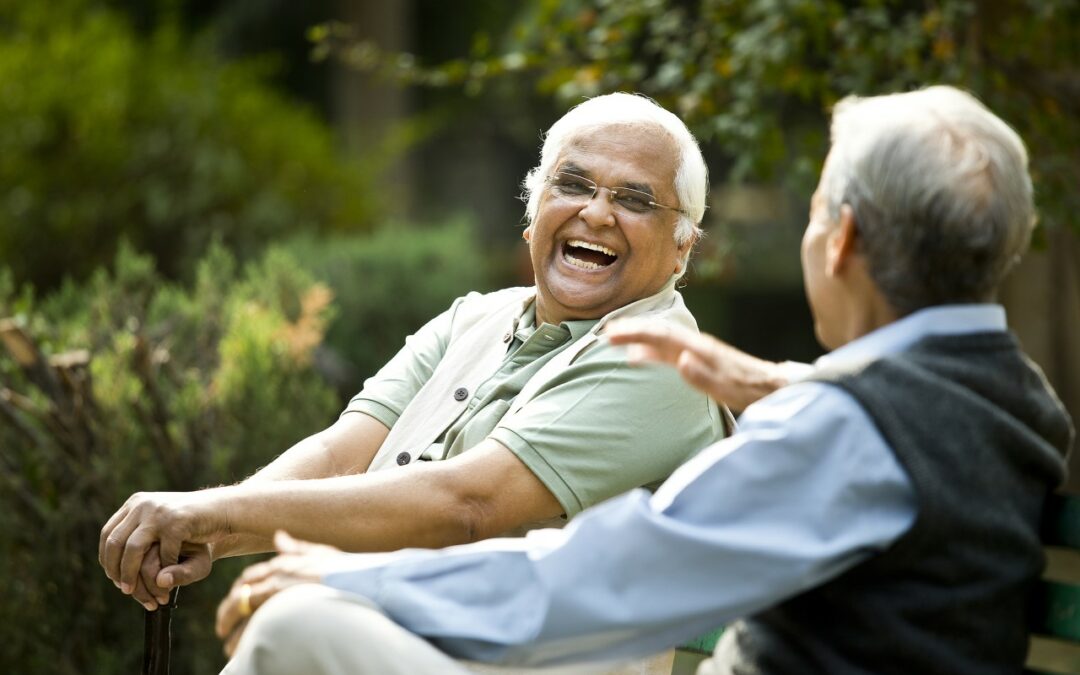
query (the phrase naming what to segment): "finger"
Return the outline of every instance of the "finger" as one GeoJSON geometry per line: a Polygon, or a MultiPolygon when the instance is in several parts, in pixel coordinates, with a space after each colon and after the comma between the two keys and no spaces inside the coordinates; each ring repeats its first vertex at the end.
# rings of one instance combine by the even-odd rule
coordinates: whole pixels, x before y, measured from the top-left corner
{"type": "Polygon", "coordinates": [[[609,341],[614,345],[642,344],[648,347],[663,361],[673,365],[679,353],[690,347],[697,333],[683,327],[666,324],[655,324],[651,325],[631,326],[626,329],[620,328],[606,332],[609,341]]]}
{"type": "Polygon", "coordinates": [[[113,528],[107,537],[105,544],[103,567],[107,575],[111,579],[126,593],[131,593],[131,588],[124,588],[121,576],[121,563],[130,537],[137,527],[137,521],[129,515],[113,528]]]}
{"type": "Polygon", "coordinates": [[[667,363],[669,360],[663,352],[649,345],[638,342],[636,343],[630,343],[626,345],[626,355],[628,363],[632,365],[639,365],[647,363],[667,363]]]}
{"type": "Polygon", "coordinates": [[[184,586],[202,580],[208,576],[212,568],[212,561],[207,548],[203,547],[185,554],[184,559],[178,564],[162,567],[156,578],[157,586],[168,589],[174,586],[184,586]]]}
{"type": "Polygon", "coordinates": [[[160,586],[156,580],[161,568],[161,562],[158,553],[158,546],[155,544],[149,549],[144,557],[139,573],[141,583],[155,600],[160,604],[167,604],[168,600],[168,589],[160,586]]]}
{"type": "Polygon", "coordinates": [[[302,555],[319,554],[338,553],[341,551],[334,547],[323,544],[319,544],[299,539],[293,537],[283,530],[275,531],[274,542],[277,551],[284,555],[302,555]]]}
{"type": "Polygon", "coordinates": [[[254,583],[248,583],[239,578],[228,594],[219,605],[216,615],[215,631],[219,638],[223,639],[235,630],[237,624],[248,619],[273,593],[273,583],[267,579],[263,579],[254,583]],[[247,603],[250,614],[242,611],[244,605],[242,598],[247,593],[247,603]]]}
{"type": "Polygon", "coordinates": [[[273,541],[276,549],[279,553],[286,554],[301,554],[315,549],[316,545],[292,537],[285,530],[276,530],[273,541]]]}
{"type": "Polygon", "coordinates": [[[160,556],[163,564],[167,566],[176,564],[179,560],[180,553],[183,542],[181,539],[162,533],[160,544],[160,556]]]}
{"type": "Polygon", "coordinates": [[[685,381],[695,388],[705,393],[718,402],[724,404],[728,394],[720,386],[714,375],[716,371],[712,366],[706,363],[696,354],[689,352],[684,352],[680,358],[676,368],[685,381]]]}
{"type": "Polygon", "coordinates": [[[246,619],[238,623],[232,631],[225,639],[223,647],[226,657],[231,659],[248,624],[248,620],[246,619]]]}
{"type": "Polygon", "coordinates": [[[219,604],[215,614],[215,632],[219,639],[226,639],[235,628],[238,621],[241,620],[238,609],[239,595],[239,589],[235,584],[219,604]]]}
{"type": "Polygon", "coordinates": [[[126,517],[128,510],[126,503],[113,514],[102,528],[99,538],[99,564],[106,568],[105,558],[106,560],[106,545],[109,538],[117,526],[126,517]]]}
{"type": "Polygon", "coordinates": [[[155,611],[159,606],[159,602],[149,590],[140,577],[132,590],[131,597],[141,605],[148,611],[155,611]]]}
{"type": "Polygon", "coordinates": [[[119,566],[119,581],[124,592],[131,592],[123,589],[133,589],[137,580],[144,556],[149,548],[155,543],[151,531],[146,527],[139,527],[129,536],[122,550],[119,566]]]}

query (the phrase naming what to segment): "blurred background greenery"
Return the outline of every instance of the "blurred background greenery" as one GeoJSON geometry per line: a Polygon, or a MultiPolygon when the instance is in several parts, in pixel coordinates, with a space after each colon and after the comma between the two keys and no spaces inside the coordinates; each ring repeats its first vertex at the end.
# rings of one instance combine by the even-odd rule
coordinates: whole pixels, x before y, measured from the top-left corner
{"type": "MultiPolygon", "coordinates": [[[[47,3],[0,0],[0,573],[1,668],[7,672],[131,673],[140,665],[143,610],[115,590],[96,566],[97,532],[133,490],[186,489],[240,480],[293,442],[331,423],[349,396],[400,346],[404,337],[464,292],[530,282],[520,231],[519,180],[536,161],[541,131],[582,97],[618,90],[642,91],[683,116],[702,139],[713,181],[707,230],[683,294],[705,329],[764,357],[810,359],[818,354],[803,297],[797,252],[808,199],[827,146],[827,109],[845,93],[874,94],[944,81],[972,90],[1018,129],[1029,145],[1042,219],[1035,250],[1013,275],[1003,293],[1012,325],[1075,415],[1080,408],[1080,83],[1080,6],[1073,0],[931,1],[743,0],[539,0],[448,3],[431,0],[53,0],[47,3]]],[[[241,563],[227,560],[208,580],[184,591],[176,618],[173,671],[180,674],[215,671],[222,663],[211,614],[241,563]]]]}

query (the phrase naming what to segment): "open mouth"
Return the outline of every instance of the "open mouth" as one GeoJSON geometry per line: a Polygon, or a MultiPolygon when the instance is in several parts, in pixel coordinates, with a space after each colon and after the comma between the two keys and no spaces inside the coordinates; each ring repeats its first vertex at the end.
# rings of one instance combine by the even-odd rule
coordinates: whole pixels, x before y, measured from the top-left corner
{"type": "Polygon", "coordinates": [[[600,269],[611,265],[617,260],[618,256],[615,252],[604,246],[579,240],[569,240],[563,246],[563,257],[570,264],[583,269],[600,269]]]}

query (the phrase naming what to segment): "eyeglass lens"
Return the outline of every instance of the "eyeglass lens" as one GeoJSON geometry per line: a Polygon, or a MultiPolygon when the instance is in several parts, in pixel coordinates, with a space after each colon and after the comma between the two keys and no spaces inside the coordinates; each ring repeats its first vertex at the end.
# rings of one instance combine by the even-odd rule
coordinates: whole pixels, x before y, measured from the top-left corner
{"type": "MultiPolygon", "coordinates": [[[[553,175],[551,182],[553,191],[560,196],[570,200],[584,202],[590,200],[600,187],[596,183],[584,177],[564,172],[558,172],[553,175]]],[[[655,204],[651,195],[640,191],[628,188],[607,188],[610,194],[610,199],[618,206],[632,213],[647,213],[655,209],[655,204]]]]}

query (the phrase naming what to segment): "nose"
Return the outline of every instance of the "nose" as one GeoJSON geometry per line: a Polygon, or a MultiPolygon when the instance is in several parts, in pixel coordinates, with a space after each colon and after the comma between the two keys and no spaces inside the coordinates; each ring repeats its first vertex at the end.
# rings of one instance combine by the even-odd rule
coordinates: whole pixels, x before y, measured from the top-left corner
{"type": "Polygon", "coordinates": [[[591,227],[613,226],[615,222],[613,196],[609,189],[602,187],[598,187],[590,199],[584,203],[578,215],[591,227]]]}

